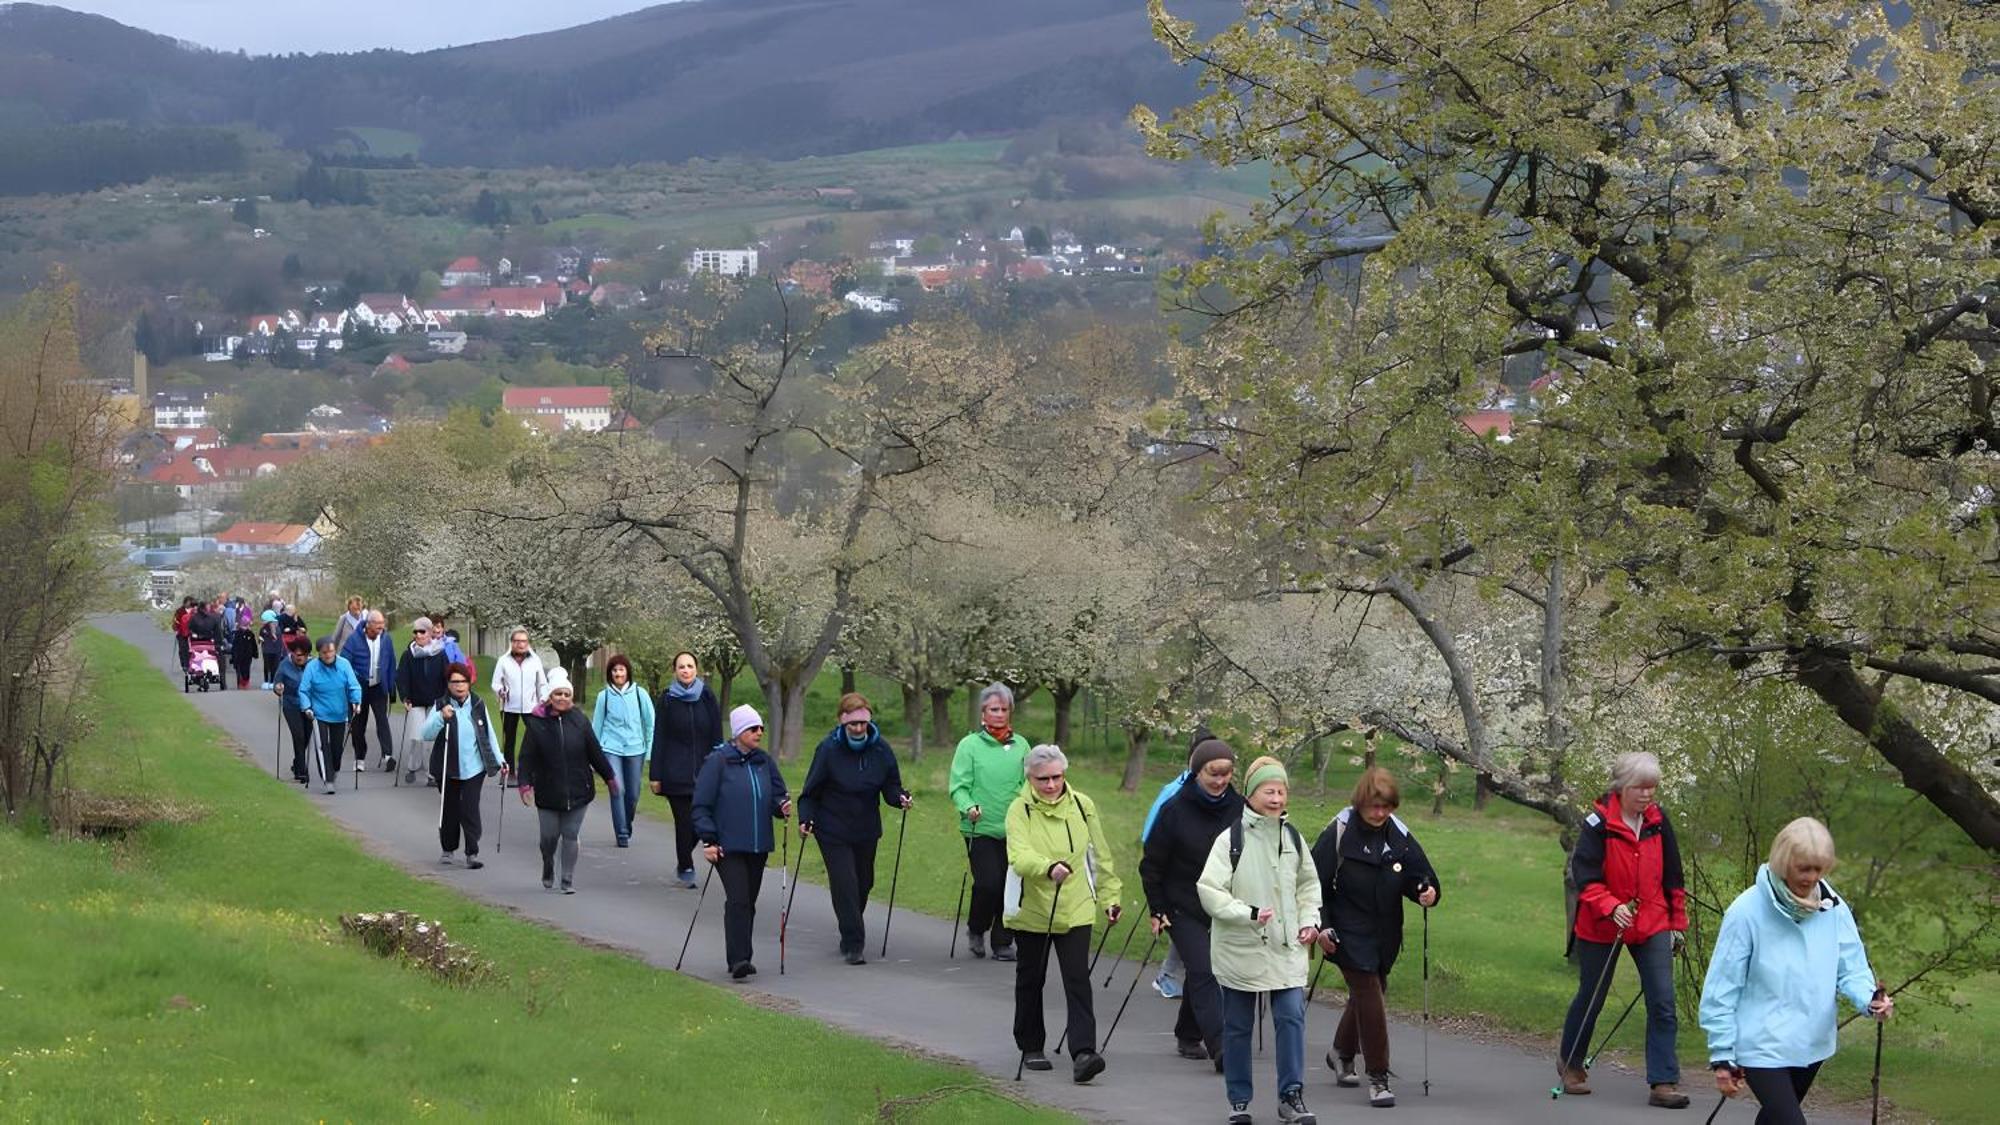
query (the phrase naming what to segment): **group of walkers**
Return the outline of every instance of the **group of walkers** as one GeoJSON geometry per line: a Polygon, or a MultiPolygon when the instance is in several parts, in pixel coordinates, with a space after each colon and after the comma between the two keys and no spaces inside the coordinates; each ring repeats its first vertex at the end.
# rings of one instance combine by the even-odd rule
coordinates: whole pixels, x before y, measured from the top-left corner
{"type": "MultiPolygon", "coordinates": [[[[480,797],[490,776],[538,810],[543,887],[574,894],[579,831],[600,777],[610,793],[615,845],[631,846],[642,770],[674,820],[676,883],[690,889],[721,876],[726,967],[734,980],[754,975],[756,905],[772,851],[787,851],[795,803],[753,706],[723,711],[692,653],[675,654],[672,680],[656,698],[635,682],[630,660],[613,655],[587,718],[565,671],[543,666],[526,630],[514,630],[488,681],[501,723],[476,691],[474,665],[434,618],[417,618],[403,650],[386,640],[384,618],[353,600],[337,631],[311,646],[291,606],[267,608],[286,656],[266,669],[293,738],[293,777],[306,784],[312,748],[329,794],[351,723],[357,770],[366,758],[365,716],[373,713],[385,770],[396,766],[386,707],[400,698],[417,721],[404,777],[414,783],[420,756],[439,795],[440,862],[482,868],[480,797]],[[696,883],[695,849],[707,859],[708,878],[696,883]]],[[[1348,802],[1309,843],[1288,817],[1289,780],[1283,763],[1261,756],[1242,769],[1229,744],[1202,729],[1193,737],[1186,770],[1165,786],[1144,827],[1139,871],[1151,937],[1140,972],[1164,938],[1177,974],[1176,1052],[1221,1074],[1231,1125],[1252,1121],[1252,1038],[1268,1012],[1274,1039],[1278,1120],[1312,1125],[1304,1097],[1307,998],[1330,961],[1348,996],[1325,1059],[1338,1087],[1366,1086],[1370,1106],[1395,1105],[1385,995],[1403,943],[1405,902],[1429,911],[1443,894],[1437,870],[1398,812],[1400,789],[1387,769],[1365,768],[1348,802]]],[[[1066,753],[1015,731],[1013,692],[995,683],[978,695],[979,726],[956,745],[948,780],[967,859],[960,900],[971,955],[1015,964],[1013,1034],[1022,1070],[1050,1071],[1042,999],[1051,962],[1061,985],[1073,1081],[1086,1084],[1106,1071],[1089,979],[1121,915],[1121,883],[1097,805],[1069,784],[1066,753]]],[[[1803,1123],[1800,1104],[1834,1045],[1836,991],[1878,1020],[1894,1010],[1870,969],[1849,907],[1824,879],[1835,863],[1832,837],[1818,821],[1801,817],[1777,834],[1769,861],[1724,914],[1699,1005],[1716,1087],[1725,1096],[1755,1093],[1761,1125],[1803,1123]]],[[[1562,1030],[1555,1095],[1588,1095],[1593,1033],[1622,949],[1634,959],[1644,1000],[1648,1104],[1682,1109],[1672,966],[1689,923],[1678,841],[1658,797],[1661,767],[1650,753],[1620,754],[1607,791],[1584,822],[1571,867],[1577,894],[1571,936],[1580,983],[1562,1030]]],[[[798,836],[818,842],[844,961],[863,966],[883,808],[906,811],[915,803],[865,696],[842,696],[835,727],[817,745],[797,798],[798,836]]],[[[190,606],[189,618],[220,618],[228,605],[190,606]]],[[[207,619],[184,634],[212,635],[207,619]]]]}

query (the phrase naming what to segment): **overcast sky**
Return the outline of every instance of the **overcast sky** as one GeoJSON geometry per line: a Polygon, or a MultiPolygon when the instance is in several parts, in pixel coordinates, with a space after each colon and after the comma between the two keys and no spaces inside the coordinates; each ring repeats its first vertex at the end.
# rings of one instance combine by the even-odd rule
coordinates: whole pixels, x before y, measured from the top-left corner
{"type": "Polygon", "coordinates": [[[293,0],[51,0],[59,6],[99,14],[139,28],[218,49],[268,53],[350,51],[384,47],[415,51],[510,37],[567,27],[651,6],[663,0],[343,0],[302,4],[293,0]]]}

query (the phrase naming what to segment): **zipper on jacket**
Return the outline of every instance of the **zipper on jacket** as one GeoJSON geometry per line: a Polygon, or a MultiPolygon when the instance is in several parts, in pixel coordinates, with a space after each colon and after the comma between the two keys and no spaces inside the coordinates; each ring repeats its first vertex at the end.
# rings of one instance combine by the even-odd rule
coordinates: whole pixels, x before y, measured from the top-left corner
{"type": "Polygon", "coordinates": [[[761,807],[761,788],[755,763],[746,758],[745,764],[748,769],[752,795],[752,829],[753,851],[757,850],[755,845],[761,842],[761,825],[758,811],[761,807]]]}

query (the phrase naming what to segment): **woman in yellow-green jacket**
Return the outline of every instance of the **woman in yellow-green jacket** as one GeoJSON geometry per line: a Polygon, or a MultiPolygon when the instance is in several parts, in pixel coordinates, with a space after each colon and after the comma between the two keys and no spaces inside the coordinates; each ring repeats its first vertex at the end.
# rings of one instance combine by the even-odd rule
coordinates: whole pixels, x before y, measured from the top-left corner
{"type": "Polygon", "coordinates": [[[1066,784],[1067,758],[1057,746],[1037,745],[1025,757],[1026,783],[1006,813],[1006,839],[1009,870],[1005,925],[1014,933],[1019,957],[1016,970],[1014,1037],[1028,1069],[1048,1071],[1041,995],[1051,950],[1057,960],[1066,1000],[1074,1082],[1087,1083],[1106,1068],[1096,1049],[1096,1031],[1088,969],[1091,928],[1101,908],[1112,925],[1119,917],[1120,882],[1112,868],[1108,844],[1094,802],[1066,784]]]}

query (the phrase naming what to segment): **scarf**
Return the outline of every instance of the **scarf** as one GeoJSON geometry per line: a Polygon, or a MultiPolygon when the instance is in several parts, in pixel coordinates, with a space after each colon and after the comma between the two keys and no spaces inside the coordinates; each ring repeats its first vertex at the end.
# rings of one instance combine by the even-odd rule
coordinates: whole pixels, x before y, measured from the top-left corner
{"type": "Polygon", "coordinates": [[[865,749],[874,738],[876,733],[876,729],[871,723],[869,732],[858,738],[846,732],[843,727],[842,735],[848,749],[853,752],[859,752],[865,749]]]}
{"type": "Polygon", "coordinates": [[[686,702],[692,702],[698,700],[705,690],[705,680],[699,676],[684,686],[676,679],[669,683],[667,692],[670,699],[686,702]]]}
{"type": "Polygon", "coordinates": [[[1210,794],[1195,778],[1190,778],[1186,784],[1193,788],[1198,799],[1208,808],[1213,809],[1220,808],[1231,799],[1233,791],[1231,787],[1227,786],[1218,794],[1210,794]]]}
{"type": "Polygon", "coordinates": [[[982,727],[988,735],[1004,746],[1010,744],[1013,734],[1010,723],[996,728],[986,724],[982,727]]]}
{"type": "Polygon", "coordinates": [[[409,650],[413,656],[436,656],[443,652],[445,643],[443,637],[437,637],[424,644],[419,644],[413,640],[410,645],[409,650]]]}
{"type": "Polygon", "coordinates": [[[1822,902],[1816,885],[1813,894],[1803,901],[1792,893],[1784,880],[1777,877],[1766,864],[1760,872],[1760,878],[1764,880],[1777,906],[1794,924],[1801,924],[1809,917],[1821,910],[1822,902]]]}

